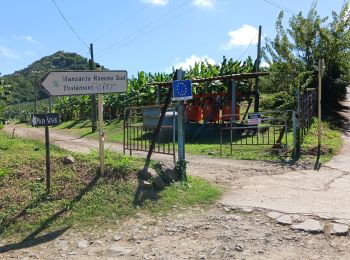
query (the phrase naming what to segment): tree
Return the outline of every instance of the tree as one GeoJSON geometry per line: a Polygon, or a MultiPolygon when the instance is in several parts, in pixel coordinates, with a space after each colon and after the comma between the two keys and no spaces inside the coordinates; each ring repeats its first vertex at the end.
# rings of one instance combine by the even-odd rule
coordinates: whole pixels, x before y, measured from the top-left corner
{"type": "Polygon", "coordinates": [[[349,13],[349,0],[344,3],[340,13],[332,12],[333,19],[330,23],[326,24],[328,17],[322,18],[318,15],[315,1],[305,18],[301,12],[297,15],[294,15],[289,21],[289,26],[287,30],[283,27],[283,12],[281,12],[276,22],[276,36],[273,40],[266,38],[266,45],[263,49],[263,55],[266,61],[269,63],[271,76],[262,80],[262,91],[270,94],[268,101],[262,104],[270,108],[285,109],[295,109],[295,104],[294,99],[296,88],[303,92],[310,88],[317,86],[317,65],[319,60],[324,59],[326,67],[325,75],[323,85],[323,105],[330,107],[334,107],[338,101],[344,98],[345,88],[350,79],[349,60],[350,48],[349,24],[350,26],[349,13]]]}
{"type": "Polygon", "coordinates": [[[12,86],[8,84],[0,77],[0,117],[2,117],[3,110],[6,106],[6,105],[10,98],[12,86]]]}

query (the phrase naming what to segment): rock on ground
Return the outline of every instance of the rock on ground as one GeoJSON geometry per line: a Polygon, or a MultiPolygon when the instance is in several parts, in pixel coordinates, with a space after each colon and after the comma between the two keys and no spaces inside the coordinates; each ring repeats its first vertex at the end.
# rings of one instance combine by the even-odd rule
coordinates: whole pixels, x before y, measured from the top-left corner
{"type": "Polygon", "coordinates": [[[277,212],[271,211],[273,212],[269,212],[268,211],[267,216],[272,219],[276,219],[282,216],[283,214],[284,213],[277,212]]]}
{"type": "Polygon", "coordinates": [[[334,223],[332,223],[331,228],[331,234],[342,236],[340,235],[347,235],[349,230],[349,226],[344,224],[334,223]]]}
{"type": "Polygon", "coordinates": [[[293,230],[299,230],[311,233],[322,233],[324,230],[324,224],[319,221],[312,219],[308,219],[303,222],[299,224],[292,225],[291,228],[293,230]]]}
{"type": "Polygon", "coordinates": [[[279,217],[275,220],[280,224],[285,225],[291,225],[293,223],[293,219],[292,216],[288,215],[283,215],[279,217]]]}

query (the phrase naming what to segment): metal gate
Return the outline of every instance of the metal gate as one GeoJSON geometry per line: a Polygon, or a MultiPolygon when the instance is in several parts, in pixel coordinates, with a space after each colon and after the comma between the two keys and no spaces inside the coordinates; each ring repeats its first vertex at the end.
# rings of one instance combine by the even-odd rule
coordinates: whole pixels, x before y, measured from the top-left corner
{"type": "Polygon", "coordinates": [[[288,120],[292,111],[270,111],[268,112],[259,112],[261,119],[261,123],[253,125],[254,124],[249,124],[248,119],[243,115],[237,114],[231,115],[225,115],[225,118],[229,117],[237,119],[236,120],[226,121],[221,120],[220,139],[220,153],[222,155],[224,148],[226,152],[228,149],[231,156],[234,150],[243,150],[247,148],[251,149],[253,145],[254,148],[275,151],[283,152],[283,154],[287,154],[288,150],[288,120]]]}
{"type": "MultiPolygon", "coordinates": [[[[142,107],[129,107],[124,110],[124,124],[123,131],[124,135],[123,146],[124,155],[128,149],[130,156],[133,151],[141,151],[148,152],[151,144],[154,133],[160,117],[161,106],[146,106],[142,107]]],[[[177,114],[174,107],[170,107],[166,113],[153,152],[163,154],[172,155],[175,162],[175,127],[177,114]]]]}
{"type": "Polygon", "coordinates": [[[316,106],[317,96],[316,90],[312,90],[308,92],[307,92],[302,95],[301,96],[297,95],[297,99],[298,103],[297,112],[299,120],[299,123],[301,138],[302,141],[308,132],[311,127],[313,117],[316,115],[317,110],[316,106]]]}

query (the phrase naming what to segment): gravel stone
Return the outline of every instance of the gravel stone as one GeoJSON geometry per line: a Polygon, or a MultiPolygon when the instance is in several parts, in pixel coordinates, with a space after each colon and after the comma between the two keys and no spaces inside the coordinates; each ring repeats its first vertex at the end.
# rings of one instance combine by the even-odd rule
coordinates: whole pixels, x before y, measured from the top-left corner
{"type": "Polygon", "coordinates": [[[349,226],[347,225],[336,223],[332,223],[331,230],[331,234],[338,235],[338,236],[347,235],[349,230],[349,226]]]}
{"type": "Polygon", "coordinates": [[[324,225],[319,221],[312,219],[308,219],[303,222],[299,224],[292,225],[291,228],[293,230],[299,230],[311,233],[322,233],[324,230],[324,225]]]}
{"type": "Polygon", "coordinates": [[[118,241],[122,239],[122,236],[118,235],[113,236],[113,240],[112,238],[113,241],[118,241]]]}
{"type": "Polygon", "coordinates": [[[280,224],[285,225],[291,225],[293,223],[293,219],[292,216],[288,215],[283,215],[279,217],[275,220],[280,224]]]}
{"type": "Polygon", "coordinates": [[[277,212],[271,211],[273,212],[269,212],[268,211],[267,216],[272,219],[276,219],[282,216],[283,214],[284,213],[277,212]]]}
{"type": "Polygon", "coordinates": [[[78,248],[84,249],[88,247],[89,243],[89,241],[85,240],[79,240],[77,244],[78,248]]]}

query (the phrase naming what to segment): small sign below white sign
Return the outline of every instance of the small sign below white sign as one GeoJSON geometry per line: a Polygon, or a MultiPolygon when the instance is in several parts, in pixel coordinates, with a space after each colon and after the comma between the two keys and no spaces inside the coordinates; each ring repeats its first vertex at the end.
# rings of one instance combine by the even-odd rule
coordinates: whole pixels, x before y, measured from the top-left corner
{"type": "Polygon", "coordinates": [[[48,113],[46,114],[32,114],[31,122],[33,127],[38,126],[54,126],[59,124],[59,114],[57,113],[48,113]]]}
{"type": "Polygon", "coordinates": [[[127,89],[127,71],[56,71],[51,72],[46,76],[42,82],[42,86],[48,91],[51,96],[61,96],[82,95],[97,94],[116,93],[125,92],[127,89]]]}
{"type": "Polygon", "coordinates": [[[261,124],[261,114],[259,113],[249,113],[248,116],[248,125],[256,125],[261,124]]]}

